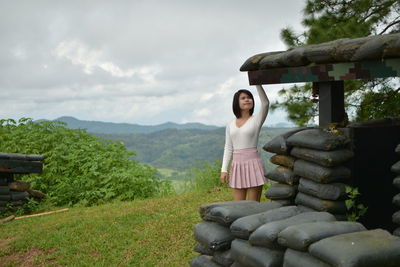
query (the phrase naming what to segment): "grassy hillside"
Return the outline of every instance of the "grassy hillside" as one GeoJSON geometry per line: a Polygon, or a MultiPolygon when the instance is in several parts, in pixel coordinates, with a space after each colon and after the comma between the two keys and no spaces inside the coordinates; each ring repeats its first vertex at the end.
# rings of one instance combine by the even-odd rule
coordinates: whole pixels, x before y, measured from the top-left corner
{"type": "Polygon", "coordinates": [[[187,266],[189,260],[198,254],[192,251],[195,244],[193,233],[193,226],[200,221],[198,210],[200,205],[211,202],[231,200],[230,190],[226,188],[217,188],[207,191],[192,192],[168,197],[145,200],[137,200],[130,202],[117,202],[89,208],[72,208],[67,212],[12,221],[4,224],[0,224],[0,266],[187,266]]]}

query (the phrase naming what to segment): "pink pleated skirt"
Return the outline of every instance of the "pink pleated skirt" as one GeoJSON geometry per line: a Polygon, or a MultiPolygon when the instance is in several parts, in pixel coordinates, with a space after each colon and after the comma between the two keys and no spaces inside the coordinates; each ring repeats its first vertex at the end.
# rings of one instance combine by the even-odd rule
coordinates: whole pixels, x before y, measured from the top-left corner
{"type": "Polygon", "coordinates": [[[230,187],[239,189],[244,188],[256,187],[265,184],[266,180],[264,176],[264,166],[256,147],[252,147],[254,148],[249,148],[234,150],[231,168],[230,175],[229,183],[230,187]]]}

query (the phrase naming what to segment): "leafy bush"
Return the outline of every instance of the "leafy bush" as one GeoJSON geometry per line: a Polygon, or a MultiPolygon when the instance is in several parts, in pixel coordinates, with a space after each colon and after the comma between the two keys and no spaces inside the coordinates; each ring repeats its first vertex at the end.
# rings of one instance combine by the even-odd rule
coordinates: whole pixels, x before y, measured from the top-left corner
{"type": "Polygon", "coordinates": [[[39,174],[24,175],[20,178],[31,183],[32,187],[46,193],[49,201],[56,205],[66,205],[70,206],[78,204],[88,206],[103,203],[114,199],[125,200],[131,200],[139,198],[147,198],[171,192],[172,188],[169,181],[159,179],[156,169],[129,159],[134,153],[128,152],[122,142],[114,142],[110,140],[97,138],[87,133],[82,129],[68,129],[63,122],[34,122],[30,119],[24,118],[17,122],[11,119],[0,120],[0,151],[8,153],[39,154],[45,156],[43,173],[39,174]]]}

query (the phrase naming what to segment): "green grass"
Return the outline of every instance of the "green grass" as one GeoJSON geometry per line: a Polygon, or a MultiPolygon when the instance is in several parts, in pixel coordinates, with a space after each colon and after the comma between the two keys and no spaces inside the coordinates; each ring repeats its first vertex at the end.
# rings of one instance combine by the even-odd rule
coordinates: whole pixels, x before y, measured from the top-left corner
{"type": "Polygon", "coordinates": [[[211,202],[232,200],[230,190],[226,188],[215,188],[210,190],[186,193],[162,198],[158,198],[128,202],[117,202],[94,207],[78,208],[72,208],[67,212],[17,220],[0,225],[0,266],[147,266],[187,266],[189,260],[198,254],[192,251],[195,244],[193,233],[193,226],[201,220],[198,214],[198,209],[200,205],[211,202]]]}

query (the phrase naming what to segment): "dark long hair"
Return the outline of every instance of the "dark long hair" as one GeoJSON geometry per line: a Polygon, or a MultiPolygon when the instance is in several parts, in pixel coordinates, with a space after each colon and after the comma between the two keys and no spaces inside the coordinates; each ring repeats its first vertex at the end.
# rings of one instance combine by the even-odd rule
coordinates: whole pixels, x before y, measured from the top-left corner
{"type": "Polygon", "coordinates": [[[240,118],[241,116],[241,110],[239,104],[239,97],[241,93],[243,93],[249,96],[253,101],[253,106],[250,110],[250,115],[252,115],[254,111],[254,105],[255,107],[254,98],[251,92],[245,89],[240,89],[234,94],[232,107],[233,111],[234,115],[235,113],[236,118],[240,118]]]}

